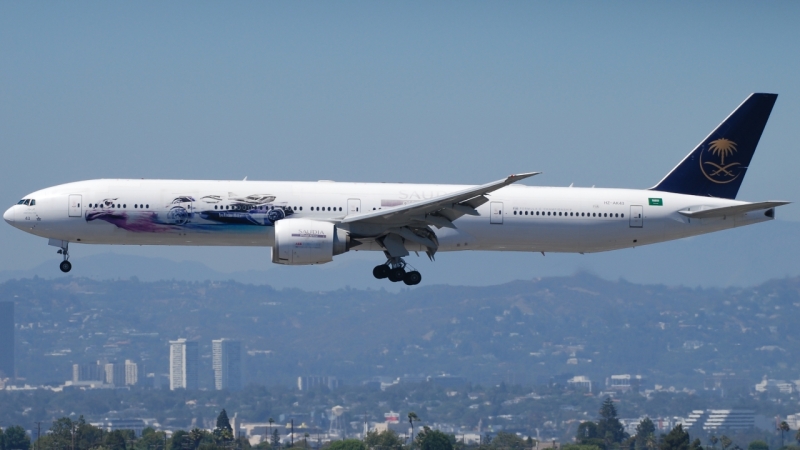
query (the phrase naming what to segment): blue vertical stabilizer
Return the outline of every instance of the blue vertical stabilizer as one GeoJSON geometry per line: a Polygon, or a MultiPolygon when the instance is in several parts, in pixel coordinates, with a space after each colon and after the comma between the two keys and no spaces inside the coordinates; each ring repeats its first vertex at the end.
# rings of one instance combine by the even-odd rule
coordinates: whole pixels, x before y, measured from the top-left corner
{"type": "Polygon", "coordinates": [[[775,102],[778,94],[753,93],[662,180],[652,190],[692,195],[734,199],[738,192],[775,102]]]}

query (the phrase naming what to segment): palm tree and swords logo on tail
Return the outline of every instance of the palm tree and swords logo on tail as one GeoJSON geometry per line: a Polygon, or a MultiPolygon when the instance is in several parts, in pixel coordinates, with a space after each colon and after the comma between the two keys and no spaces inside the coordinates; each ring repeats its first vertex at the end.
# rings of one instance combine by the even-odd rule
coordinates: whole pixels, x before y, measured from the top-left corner
{"type": "Polygon", "coordinates": [[[723,138],[719,138],[708,143],[707,148],[700,153],[700,168],[704,175],[712,182],[721,184],[725,184],[735,180],[741,175],[741,163],[737,162],[726,162],[726,158],[732,157],[737,151],[737,144],[729,139],[723,138]],[[717,162],[705,160],[702,158],[707,153],[710,155],[709,159],[714,158],[717,162]]]}

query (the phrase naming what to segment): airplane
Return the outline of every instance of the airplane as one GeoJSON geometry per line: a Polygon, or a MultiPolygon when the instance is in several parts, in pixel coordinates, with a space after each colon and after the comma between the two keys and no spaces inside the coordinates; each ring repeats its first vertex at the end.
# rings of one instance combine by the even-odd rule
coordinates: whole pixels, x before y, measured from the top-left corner
{"type": "Polygon", "coordinates": [[[61,272],[70,272],[69,244],[225,246],[271,246],[271,262],[284,265],[324,264],[349,251],[381,251],[387,260],[373,269],[373,277],[417,286],[423,277],[404,259],[412,253],[424,252],[431,260],[438,251],[503,251],[592,253],[648,245],[773,220],[776,207],[790,203],[785,201],[742,202],[736,197],[778,95],[754,92],[658,183],[649,189],[626,189],[524,186],[515,184],[539,172],[521,173],[482,185],[316,182],[101,179],[68,183],[33,192],[8,209],[3,216],[6,222],[21,230],[44,238],[62,254],[61,272]]]}

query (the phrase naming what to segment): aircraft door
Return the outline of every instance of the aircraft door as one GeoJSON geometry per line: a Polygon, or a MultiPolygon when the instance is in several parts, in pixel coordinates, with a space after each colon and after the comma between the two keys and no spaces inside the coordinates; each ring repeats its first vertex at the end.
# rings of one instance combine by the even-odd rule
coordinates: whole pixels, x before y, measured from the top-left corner
{"type": "Polygon", "coordinates": [[[635,228],[643,228],[643,206],[639,205],[631,205],[630,210],[630,217],[629,219],[630,227],[635,228]]]}
{"type": "Polygon", "coordinates": [[[503,202],[490,202],[490,224],[503,224],[503,202]]]}
{"type": "Polygon", "coordinates": [[[82,196],[78,194],[73,194],[69,195],[68,204],[68,213],[69,217],[82,217],[82,196]]]}
{"type": "Polygon", "coordinates": [[[361,203],[360,199],[348,199],[347,206],[347,215],[352,215],[359,214],[360,212],[361,203]]]}

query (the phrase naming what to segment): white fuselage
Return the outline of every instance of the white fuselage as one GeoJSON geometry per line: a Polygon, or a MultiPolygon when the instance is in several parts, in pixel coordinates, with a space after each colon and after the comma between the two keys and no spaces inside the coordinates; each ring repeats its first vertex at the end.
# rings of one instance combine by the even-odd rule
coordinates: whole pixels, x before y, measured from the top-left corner
{"type": "MultiPolygon", "coordinates": [[[[285,217],[304,218],[336,223],[343,218],[420,201],[467,188],[459,185],[404,184],[383,183],[135,180],[91,180],[60,185],[35,192],[25,197],[36,204],[15,204],[3,217],[14,226],[37,236],[74,243],[132,245],[273,246],[275,237],[273,223],[285,217]]],[[[553,252],[597,252],[656,243],[770,220],[773,216],[764,209],[731,216],[692,220],[677,211],[741,205],[740,201],[645,190],[620,189],[535,187],[512,185],[490,193],[489,202],[477,207],[478,215],[466,215],[454,221],[455,229],[431,227],[438,239],[439,251],[476,250],[553,252]]],[[[359,241],[352,249],[382,251],[381,246],[372,239],[377,232],[372,226],[355,223],[338,224],[359,241]]],[[[409,251],[420,250],[420,246],[409,241],[405,245],[409,251]]]]}

